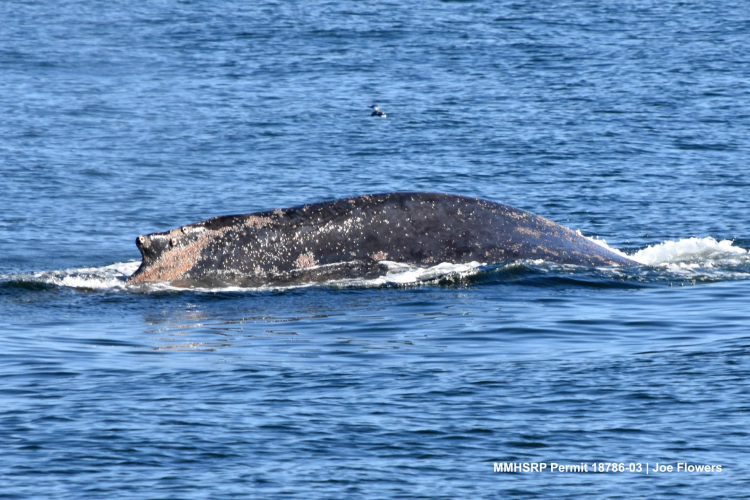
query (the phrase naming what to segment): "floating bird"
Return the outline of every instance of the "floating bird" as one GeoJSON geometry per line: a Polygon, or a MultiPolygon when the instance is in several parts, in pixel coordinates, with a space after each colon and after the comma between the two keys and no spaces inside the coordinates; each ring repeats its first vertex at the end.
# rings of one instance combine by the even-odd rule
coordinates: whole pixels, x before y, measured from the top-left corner
{"type": "Polygon", "coordinates": [[[379,109],[378,105],[373,105],[368,107],[373,109],[373,111],[370,116],[386,117],[387,115],[379,109]]]}

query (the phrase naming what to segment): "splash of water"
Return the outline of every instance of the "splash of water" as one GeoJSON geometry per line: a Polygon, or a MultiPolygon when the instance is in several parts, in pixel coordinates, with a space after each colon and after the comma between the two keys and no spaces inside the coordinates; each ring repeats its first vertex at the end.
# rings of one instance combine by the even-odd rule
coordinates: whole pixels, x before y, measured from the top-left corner
{"type": "Polygon", "coordinates": [[[719,265],[736,265],[749,260],[750,255],[747,250],[737,246],[730,240],[724,240],[718,241],[711,237],[700,238],[692,237],[676,241],[668,240],[661,243],[649,246],[631,255],[626,254],[615,248],[610,247],[604,239],[589,238],[590,240],[611,251],[645,265],[652,266],[661,266],[665,267],[671,264],[680,264],[691,265],[696,264],[711,267],[719,265]]]}

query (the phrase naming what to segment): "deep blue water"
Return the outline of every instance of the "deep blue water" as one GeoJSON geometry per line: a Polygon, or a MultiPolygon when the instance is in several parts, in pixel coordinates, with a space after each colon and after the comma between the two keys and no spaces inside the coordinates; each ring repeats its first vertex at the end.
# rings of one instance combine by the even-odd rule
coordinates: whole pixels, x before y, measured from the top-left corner
{"type": "Polygon", "coordinates": [[[750,3],[729,1],[345,2],[135,2],[83,0],[55,2],[0,2],[0,453],[0,498],[568,498],[672,498],[749,498],[750,337],[750,3]],[[433,279],[397,275],[381,282],[336,282],[301,288],[185,290],[126,286],[123,278],[137,267],[136,236],[231,213],[245,213],[365,193],[408,190],[440,191],[486,198],[534,212],[592,236],[648,264],[640,270],[589,269],[534,262],[449,271],[433,279]],[[717,464],[721,473],[494,473],[498,462],[717,464]],[[374,102],[389,115],[385,119],[369,117],[374,102]]]}

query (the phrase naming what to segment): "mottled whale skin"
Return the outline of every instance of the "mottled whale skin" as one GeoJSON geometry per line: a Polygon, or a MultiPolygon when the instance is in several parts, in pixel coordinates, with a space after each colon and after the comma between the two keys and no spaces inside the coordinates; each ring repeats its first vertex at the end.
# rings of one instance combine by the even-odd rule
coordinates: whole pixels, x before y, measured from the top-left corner
{"type": "Polygon", "coordinates": [[[387,267],[378,262],[389,261],[427,267],[442,263],[499,263],[521,259],[541,259],[552,262],[585,266],[633,266],[638,264],[590,241],[578,233],[544,218],[506,205],[463,196],[418,192],[368,195],[250,214],[217,217],[166,232],[139,236],[136,243],[142,255],[141,267],[126,281],[131,284],[170,282],[178,285],[234,283],[252,285],[383,275],[387,267]]]}

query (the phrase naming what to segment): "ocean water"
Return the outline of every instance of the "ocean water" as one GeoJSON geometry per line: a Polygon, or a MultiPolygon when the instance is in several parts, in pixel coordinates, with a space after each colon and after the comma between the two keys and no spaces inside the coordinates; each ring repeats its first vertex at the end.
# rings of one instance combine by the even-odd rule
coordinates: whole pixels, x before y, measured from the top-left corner
{"type": "Polygon", "coordinates": [[[750,396],[750,5],[744,2],[610,1],[215,2],[9,1],[0,7],[0,498],[582,498],[749,498],[750,396]],[[137,235],[161,231],[220,215],[252,212],[366,193],[410,190],[438,191],[479,197],[519,207],[566,225],[645,264],[635,269],[591,269],[533,261],[420,269],[395,267],[384,279],[325,282],[302,287],[175,289],[167,284],[131,288],[123,280],[138,267],[137,235]],[[588,464],[588,472],[494,472],[496,463],[588,464]],[[642,472],[590,472],[596,463],[642,466],[642,472]],[[676,472],[684,464],[721,465],[721,472],[676,472]],[[388,118],[369,117],[376,102],[388,118]],[[653,472],[656,464],[674,466],[673,472],[653,472]]]}

